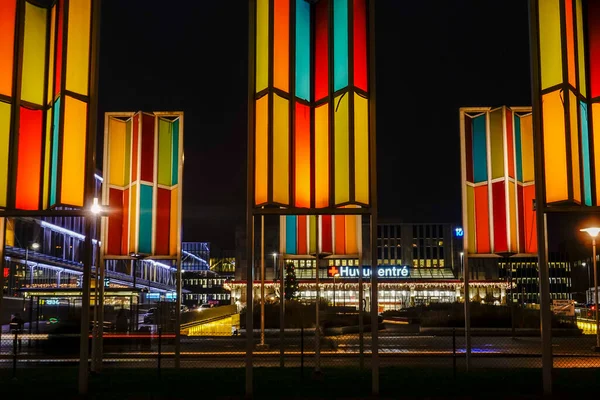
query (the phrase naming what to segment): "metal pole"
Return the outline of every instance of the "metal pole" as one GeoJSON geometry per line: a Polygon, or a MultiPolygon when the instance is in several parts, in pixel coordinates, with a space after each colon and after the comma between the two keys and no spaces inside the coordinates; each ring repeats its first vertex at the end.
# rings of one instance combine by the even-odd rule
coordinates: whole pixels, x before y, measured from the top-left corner
{"type": "Polygon", "coordinates": [[[541,89],[540,74],[540,59],[539,42],[538,0],[529,0],[529,14],[531,69],[532,101],[532,114],[534,145],[534,158],[536,217],[538,248],[538,266],[540,293],[540,307],[542,354],[542,367],[543,389],[544,395],[552,395],[552,372],[553,364],[552,355],[551,316],[549,283],[547,237],[547,225],[545,209],[546,198],[545,193],[545,171],[542,132],[542,121],[540,117],[542,112],[540,93],[541,89]]]}
{"type": "Polygon", "coordinates": [[[363,282],[364,264],[364,260],[362,250],[359,256],[359,260],[360,266],[359,265],[358,289],[358,310],[359,338],[358,336],[359,344],[359,368],[362,370],[364,367],[364,324],[363,313],[364,309],[363,304],[364,293],[363,282]]]}
{"type": "Polygon", "coordinates": [[[3,306],[4,288],[4,265],[5,261],[4,258],[5,236],[6,220],[4,217],[0,217],[0,344],[2,341],[1,316],[3,315],[2,310],[3,312],[2,304],[3,306]]]}
{"type": "Polygon", "coordinates": [[[470,300],[469,277],[469,265],[467,249],[466,230],[464,235],[463,242],[465,247],[463,260],[464,266],[464,306],[465,328],[465,355],[466,369],[467,373],[470,369],[471,353],[471,343],[470,320],[470,300]]]}
{"type": "MultiPolygon", "coordinates": [[[[98,320],[101,328],[98,331],[97,339],[96,364],[96,372],[100,372],[103,365],[103,337],[104,315],[105,278],[105,264],[103,247],[99,245],[98,268],[99,268],[100,280],[98,307],[98,320]]],[[[100,237],[102,241],[106,240],[104,237],[104,219],[100,218],[100,237]]]]}
{"type": "Polygon", "coordinates": [[[378,330],[379,326],[378,321],[378,274],[377,265],[378,261],[377,246],[377,210],[376,205],[373,205],[373,212],[370,223],[371,225],[371,272],[371,326],[372,342],[371,346],[372,356],[371,366],[372,374],[372,394],[376,397],[379,393],[379,369],[378,346],[378,330]]]}
{"type": "Polygon", "coordinates": [[[264,288],[265,280],[265,270],[264,247],[264,228],[265,220],[263,214],[261,217],[261,258],[260,262],[261,268],[261,318],[260,322],[261,326],[261,334],[260,343],[261,347],[265,345],[265,286],[264,288]]]}
{"type": "Polygon", "coordinates": [[[595,351],[600,351],[600,324],[599,317],[600,313],[598,309],[598,279],[597,272],[596,249],[596,242],[595,238],[592,239],[593,249],[593,258],[594,280],[594,296],[595,310],[596,332],[596,346],[595,351]]]}
{"type": "MultiPolygon", "coordinates": [[[[315,329],[315,373],[320,373],[320,369],[321,365],[320,360],[320,317],[319,313],[320,299],[320,283],[319,274],[320,270],[319,259],[319,255],[320,249],[317,244],[316,255],[316,280],[315,278],[316,286],[316,290],[315,329]]],[[[320,233],[319,224],[316,224],[316,237],[319,238],[320,233]]]]}
{"type": "Polygon", "coordinates": [[[80,349],[79,372],[79,394],[86,394],[88,389],[88,363],[89,329],[90,299],[90,284],[92,257],[92,240],[91,217],[84,217],[85,233],[84,249],[85,253],[82,283],[82,287],[80,333],[80,349]]]}
{"type": "Polygon", "coordinates": [[[333,307],[337,306],[336,305],[336,275],[334,275],[333,278],[333,307]]]}
{"type": "Polygon", "coordinates": [[[178,369],[180,368],[181,342],[181,315],[182,293],[182,281],[181,258],[181,251],[179,251],[177,256],[176,287],[176,302],[175,341],[175,368],[178,369]]]}
{"type": "Polygon", "coordinates": [[[283,368],[285,363],[284,356],[285,351],[284,347],[285,331],[285,312],[284,279],[284,268],[283,257],[281,255],[279,263],[280,287],[280,367],[283,368]]]}
{"type": "Polygon", "coordinates": [[[247,91],[248,109],[247,127],[248,133],[247,160],[247,171],[246,228],[246,332],[246,337],[247,343],[246,356],[245,393],[246,397],[252,397],[253,391],[253,349],[254,345],[253,336],[253,285],[254,241],[254,221],[253,208],[255,199],[254,196],[254,168],[255,164],[254,155],[254,128],[255,65],[255,50],[256,0],[249,0],[248,5],[249,9],[248,36],[248,93],[247,91]]]}

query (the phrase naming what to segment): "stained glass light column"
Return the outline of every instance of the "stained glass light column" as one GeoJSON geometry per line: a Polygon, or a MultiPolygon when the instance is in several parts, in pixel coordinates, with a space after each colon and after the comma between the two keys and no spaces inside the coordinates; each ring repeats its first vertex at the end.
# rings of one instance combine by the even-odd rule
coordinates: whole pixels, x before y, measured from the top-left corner
{"type": "Polygon", "coordinates": [[[42,210],[57,206],[83,207],[86,181],[86,161],[90,156],[88,149],[88,115],[93,54],[91,37],[96,19],[93,14],[95,0],[60,0],[47,2],[29,1],[5,0],[0,5],[0,207],[9,209],[42,210]]]}

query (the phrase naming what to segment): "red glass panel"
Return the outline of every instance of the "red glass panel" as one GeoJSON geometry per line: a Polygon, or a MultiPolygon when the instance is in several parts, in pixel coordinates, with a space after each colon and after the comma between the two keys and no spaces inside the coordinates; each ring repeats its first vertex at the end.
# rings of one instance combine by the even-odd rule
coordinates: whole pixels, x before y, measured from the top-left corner
{"type": "Polygon", "coordinates": [[[22,107],[20,109],[20,121],[18,149],[18,159],[16,193],[16,208],[27,210],[39,210],[41,172],[42,136],[42,110],[33,110],[22,107]]]}
{"type": "Polygon", "coordinates": [[[519,248],[521,252],[525,252],[525,226],[524,205],[524,201],[523,197],[524,193],[522,185],[517,184],[517,207],[519,219],[518,224],[519,244],[519,248]]]}
{"type": "Polygon", "coordinates": [[[353,37],[354,41],[353,46],[354,68],[354,86],[363,90],[368,91],[367,76],[367,33],[366,10],[366,0],[353,0],[353,37]]]}
{"type": "Polygon", "coordinates": [[[316,4],[315,19],[316,19],[315,30],[315,100],[320,100],[328,95],[328,86],[329,82],[328,77],[329,72],[328,67],[328,23],[329,15],[328,0],[321,0],[316,4]]]}
{"type": "Polygon", "coordinates": [[[596,1],[589,1],[587,6],[588,8],[588,22],[587,20],[588,32],[589,62],[590,88],[591,90],[590,97],[594,98],[600,96],[600,2],[596,1]]]}
{"type": "Polygon", "coordinates": [[[503,252],[508,251],[507,232],[506,210],[505,185],[505,181],[492,183],[493,213],[494,231],[494,245],[495,243],[494,252],[503,252]]]}
{"type": "Polygon", "coordinates": [[[168,255],[169,253],[170,216],[171,198],[171,191],[168,189],[158,188],[157,197],[156,222],[155,253],[158,255],[168,255]]]}
{"type": "Polygon", "coordinates": [[[111,210],[108,217],[108,229],[107,252],[108,255],[115,255],[120,254],[123,229],[123,191],[115,188],[110,188],[109,195],[109,206],[111,210]]]}
{"type": "Polygon", "coordinates": [[[308,254],[307,241],[307,215],[301,215],[297,217],[297,254],[301,255],[308,254]]]}
{"type": "Polygon", "coordinates": [[[152,183],[154,182],[154,160],[155,134],[154,129],[155,119],[154,115],[142,114],[142,127],[141,138],[142,142],[141,147],[141,168],[140,179],[145,182],[152,183]]]}

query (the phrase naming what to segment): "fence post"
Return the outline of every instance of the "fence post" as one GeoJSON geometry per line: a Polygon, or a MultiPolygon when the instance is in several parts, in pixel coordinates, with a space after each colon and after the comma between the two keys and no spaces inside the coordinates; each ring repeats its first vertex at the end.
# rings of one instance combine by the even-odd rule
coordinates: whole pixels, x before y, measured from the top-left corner
{"type": "Polygon", "coordinates": [[[301,330],[301,334],[300,351],[301,351],[300,358],[301,356],[300,361],[301,377],[304,377],[304,329],[303,322],[302,320],[301,330]]]}
{"type": "Polygon", "coordinates": [[[14,330],[13,349],[13,379],[16,379],[17,361],[17,352],[18,330],[16,329],[14,330]]]}
{"type": "Polygon", "coordinates": [[[456,378],[456,329],[454,326],[453,331],[453,376],[455,380],[456,378]]]}

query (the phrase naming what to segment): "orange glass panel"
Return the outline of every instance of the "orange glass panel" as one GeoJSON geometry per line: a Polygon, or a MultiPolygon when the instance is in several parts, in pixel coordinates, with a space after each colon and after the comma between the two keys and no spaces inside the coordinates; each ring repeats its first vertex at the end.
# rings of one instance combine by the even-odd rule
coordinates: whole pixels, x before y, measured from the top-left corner
{"type": "Polygon", "coordinates": [[[335,229],[335,245],[334,254],[342,255],[346,253],[346,238],[345,219],[345,215],[337,215],[334,217],[335,229]]]}
{"type": "Polygon", "coordinates": [[[557,90],[542,96],[542,103],[543,119],[542,123],[543,129],[544,157],[546,194],[546,202],[549,203],[568,200],[567,166],[565,132],[564,108],[560,92],[557,90]]]}
{"type": "Polygon", "coordinates": [[[66,89],[82,95],[88,95],[88,83],[90,62],[89,58],[90,52],[91,0],[78,0],[69,2],[68,15],[67,52],[66,89]]]}
{"type": "Polygon", "coordinates": [[[42,110],[33,110],[22,107],[20,109],[18,148],[18,161],[15,205],[17,209],[30,210],[35,210],[39,209],[42,156],[42,110]]]}
{"type": "Polygon", "coordinates": [[[295,205],[298,207],[310,207],[311,190],[310,157],[311,150],[310,147],[310,110],[309,106],[296,102],[295,127],[294,137],[295,151],[295,205]]]}
{"type": "Polygon", "coordinates": [[[289,25],[290,9],[289,0],[274,0],[274,14],[273,57],[273,83],[275,87],[289,93],[289,25]]]}
{"type": "Polygon", "coordinates": [[[255,204],[262,204],[267,202],[268,163],[268,96],[266,95],[256,100],[255,117],[255,204]]]}
{"type": "Polygon", "coordinates": [[[8,96],[12,96],[13,66],[14,51],[16,4],[16,0],[2,0],[0,3],[0,94],[8,96]]]}
{"type": "Polygon", "coordinates": [[[570,157],[572,169],[573,185],[573,199],[577,202],[581,203],[581,182],[579,148],[578,110],[578,105],[579,103],[575,94],[571,91],[569,91],[569,110],[571,145],[571,157],[570,157]]]}
{"type": "Polygon", "coordinates": [[[346,234],[346,254],[358,254],[357,221],[358,216],[352,215],[345,216],[346,234]]]}
{"type": "Polygon", "coordinates": [[[83,206],[84,198],[86,159],[87,117],[87,104],[81,101],[65,95],[64,128],[63,132],[62,155],[61,199],[60,200],[61,204],[79,207],[83,206]]]}
{"type": "Polygon", "coordinates": [[[329,206],[329,176],[330,170],[329,149],[329,119],[328,115],[329,109],[329,104],[325,104],[315,109],[315,121],[314,125],[315,133],[315,207],[322,208],[329,206]]]}
{"type": "Polygon", "coordinates": [[[8,172],[9,159],[10,137],[11,104],[3,102],[0,102],[0,207],[6,207],[7,198],[8,172]]]}
{"type": "Polygon", "coordinates": [[[475,215],[476,233],[476,241],[477,253],[488,253],[491,251],[490,242],[489,208],[488,192],[488,188],[487,184],[482,186],[478,186],[474,188],[475,215]]]}
{"type": "Polygon", "coordinates": [[[290,182],[289,167],[289,159],[290,155],[289,148],[290,140],[289,129],[289,101],[274,93],[273,98],[273,171],[273,201],[280,204],[289,205],[290,182]]]}

